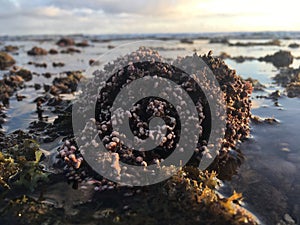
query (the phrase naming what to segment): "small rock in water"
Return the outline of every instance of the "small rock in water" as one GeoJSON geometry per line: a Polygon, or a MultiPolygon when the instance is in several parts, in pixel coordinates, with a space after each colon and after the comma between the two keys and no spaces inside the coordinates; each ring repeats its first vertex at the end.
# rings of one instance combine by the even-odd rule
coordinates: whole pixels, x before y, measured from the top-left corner
{"type": "Polygon", "coordinates": [[[0,70],[2,70],[6,69],[6,68],[11,66],[15,64],[15,61],[13,57],[7,53],[5,52],[0,52],[0,70]]]}
{"type": "Polygon", "coordinates": [[[34,56],[46,55],[48,54],[47,50],[43,49],[44,48],[36,47],[36,46],[34,47],[26,53],[29,54],[27,55],[34,56]]]}
{"type": "Polygon", "coordinates": [[[284,51],[280,50],[272,55],[268,55],[264,57],[259,58],[259,61],[271,62],[275,67],[287,67],[294,62],[293,61],[294,58],[290,51],[284,51]]]}

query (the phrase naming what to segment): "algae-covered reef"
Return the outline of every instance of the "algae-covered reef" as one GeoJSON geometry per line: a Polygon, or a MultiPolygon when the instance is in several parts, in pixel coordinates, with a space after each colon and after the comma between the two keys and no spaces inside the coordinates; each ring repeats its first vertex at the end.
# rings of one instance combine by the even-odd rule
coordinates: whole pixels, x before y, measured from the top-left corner
{"type": "Polygon", "coordinates": [[[44,172],[39,164],[42,156],[42,152],[39,148],[38,143],[30,135],[25,133],[22,131],[18,131],[6,136],[2,136],[0,139],[0,150],[1,148],[0,157],[0,190],[11,189],[20,186],[26,189],[33,190],[37,187],[39,182],[46,181],[48,174],[44,172]]]}
{"type": "Polygon", "coordinates": [[[188,167],[182,169],[170,179],[159,184],[142,188],[134,188],[124,187],[117,190],[96,191],[89,201],[74,205],[74,214],[70,214],[66,209],[54,206],[46,201],[36,200],[30,197],[23,195],[17,198],[9,200],[0,210],[1,216],[0,221],[6,224],[38,224],[42,223],[50,224],[54,223],[59,224],[131,224],[187,224],[192,223],[203,224],[259,224],[258,219],[240,205],[242,198],[241,194],[235,193],[231,196],[227,198],[219,194],[216,189],[219,185],[219,181],[216,177],[215,173],[202,172],[197,169],[188,167]],[[11,215],[15,216],[11,220],[11,215]]]}

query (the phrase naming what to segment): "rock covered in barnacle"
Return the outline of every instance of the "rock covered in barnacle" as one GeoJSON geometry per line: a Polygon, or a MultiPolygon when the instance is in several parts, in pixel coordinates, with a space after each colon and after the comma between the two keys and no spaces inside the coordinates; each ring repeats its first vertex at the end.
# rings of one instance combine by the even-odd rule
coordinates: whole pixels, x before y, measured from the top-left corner
{"type": "Polygon", "coordinates": [[[64,159],[64,160],[68,165],[73,167],[73,168],[77,169],[80,167],[83,160],[83,158],[81,157],[76,156],[76,154],[75,154],[77,149],[73,144],[72,146],[68,140],[66,140],[64,144],[59,151],[60,157],[64,159]]]}
{"type": "MultiPolygon", "coordinates": [[[[158,161],[168,156],[172,151],[167,142],[152,155],[145,155],[145,153],[136,153],[134,149],[126,148],[123,143],[115,140],[120,140],[112,132],[112,125],[109,121],[109,109],[112,105],[111,98],[106,98],[112,90],[118,91],[129,83],[136,79],[150,74],[149,70],[153,71],[164,76],[168,79],[174,79],[188,92],[197,97],[194,101],[200,116],[200,131],[204,130],[195,151],[196,159],[201,159],[203,152],[210,152],[207,143],[208,135],[206,126],[203,130],[201,125],[207,126],[209,124],[204,119],[209,120],[208,104],[202,91],[203,89],[207,93],[216,93],[218,89],[218,85],[210,82],[208,78],[209,74],[201,71],[203,77],[201,89],[197,89],[195,83],[190,77],[177,68],[182,68],[190,74],[197,73],[197,65],[193,65],[193,60],[199,57],[207,64],[215,76],[224,94],[222,99],[226,102],[227,114],[226,127],[225,134],[219,156],[215,161],[211,168],[217,170],[220,176],[225,179],[230,177],[234,173],[236,168],[242,162],[242,155],[236,148],[237,143],[247,137],[250,131],[249,129],[250,109],[251,102],[248,95],[252,92],[252,87],[250,83],[242,81],[235,71],[230,69],[222,60],[214,57],[210,54],[201,56],[196,55],[179,58],[171,65],[160,63],[163,59],[157,52],[147,48],[141,47],[137,51],[116,60],[104,66],[104,71],[94,71],[95,78],[92,83],[87,83],[86,88],[87,96],[85,96],[83,104],[99,95],[99,116],[98,125],[99,135],[108,151],[115,152],[119,154],[121,160],[127,163],[136,165],[140,156],[147,163],[160,162],[158,161]],[[100,93],[92,90],[98,90],[98,86],[104,74],[109,72],[112,75],[100,93]],[[222,175],[222,171],[226,171],[230,174],[222,175]],[[226,169],[227,165],[232,171],[226,169]]],[[[147,124],[142,123],[146,121],[138,121],[139,116],[133,111],[127,113],[129,118],[134,117],[138,120],[133,124],[132,130],[137,134],[143,135],[147,134],[150,139],[152,134],[147,133],[147,124]]],[[[163,103],[158,103],[152,113],[162,113],[163,103]]],[[[86,106],[81,108],[80,113],[84,115],[89,110],[86,106]]],[[[154,99],[149,98],[147,103],[151,103],[154,99]]],[[[221,98],[217,104],[218,106],[222,104],[221,98]]],[[[90,136],[83,133],[82,136],[86,137],[90,136]]],[[[178,137],[178,134],[174,133],[174,137],[178,137]]],[[[80,146],[84,150],[87,146],[80,146]]],[[[180,92],[176,94],[180,97],[180,92]]],[[[87,140],[88,143],[93,140],[87,140]]],[[[171,140],[173,140],[170,133],[171,140]]]]}
{"type": "MultiPolygon", "coordinates": [[[[126,118],[131,118],[129,122],[134,135],[142,139],[146,137],[153,140],[165,133],[160,130],[149,130],[149,118],[158,117],[164,118],[166,134],[161,140],[160,144],[152,151],[143,151],[127,146],[127,143],[123,143],[115,132],[112,131],[112,124],[110,120],[109,110],[112,106],[114,95],[119,92],[121,88],[127,85],[137,79],[149,76],[152,76],[158,79],[162,78],[166,78],[173,81],[182,87],[175,89],[173,94],[180,97],[184,88],[192,97],[198,113],[199,129],[200,136],[202,132],[201,122],[205,119],[207,112],[202,106],[205,96],[201,91],[189,77],[185,72],[171,65],[161,62],[162,58],[157,52],[150,49],[140,48],[139,50],[116,60],[104,67],[104,71],[96,71],[94,82],[87,85],[89,94],[85,99],[87,100],[92,98],[93,94],[98,95],[98,100],[96,107],[96,117],[99,135],[108,151],[118,153],[121,161],[129,164],[146,166],[150,164],[160,164],[160,161],[167,157],[173,152],[176,147],[176,143],[180,135],[179,130],[180,125],[178,116],[175,111],[180,108],[176,108],[166,101],[155,97],[144,98],[134,106],[131,111],[122,112],[118,115],[120,123],[126,118]],[[111,73],[112,75],[102,89],[100,93],[91,93],[90,90],[97,90],[96,86],[99,85],[102,76],[101,72],[111,73]]],[[[181,105],[176,106],[184,109],[187,103],[181,100],[181,105]]],[[[90,146],[81,146],[81,150],[85,151],[90,146]]],[[[83,107],[81,113],[85,114],[86,107],[83,107]]],[[[86,135],[82,131],[82,137],[88,137],[91,135],[86,135]]],[[[92,140],[84,140],[88,143],[93,143],[92,140]]],[[[137,90],[131,95],[136,95],[137,90]]],[[[171,87],[165,86],[166,90],[171,87]]],[[[162,92],[162,95],[166,93],[162,92]]]]}
{"type": "MultiPolygon", "coordinates": [[[[87,164],[85,162],[82,156],[75,143],[74,139],[68,139],[64,141],[64,143],[58,150],[59,153],[57,157],[61,160],[56,163],[59,168],[62,160],[64,166],[63,171],[67,179],[68,183],[71,183],[73,188],[76,189],[80,186],[92,185],[95,191],[102,191],[114,189],[118,185],[106,179],[94,172],[92,168],[87,164]]],[[[118,160],[118,155],[115,155],[115,160],[111,166],[114,172],[118,173],[119,169],[118,160]]]]}
{"type": "MultiPolygon", "coordinates": [[[[219,84],[224,94],[224,100],[226,104],[227,114],[225,135],[219,155],[209,169],[217,170],[220,178],[225,179],[229,179],[236,172],[236,168],[241,164],[242,156],[236,148],[237,144],[248,136],[250,132],[249,124],[251,112],[250,114],[251,101],[249,97],[253,89],[251,84],[242,80],[236,73],[236,72],[228,67],[223,60],[212,56],[211,54],[198,56],[208,65],[219,84]]],[[[202,73],[204,83],[203,81],[201,88],[206,89],[206,93],[214,93],[217,86],[213,84],[208,83],[207,79],[208,73],[202,73]]],[[[176,65],[185,65],[188,60],[193,61],[191,56],[176,60],[176,65]]],[[[191,67],[189,72],[190,74],[197,73],[197,71],[191,67]]],[[[218,104],[223,104],[220,102],[215,102],[218,104]]],[[[206,143],[203,143],[201,149],[206,143]]]]}

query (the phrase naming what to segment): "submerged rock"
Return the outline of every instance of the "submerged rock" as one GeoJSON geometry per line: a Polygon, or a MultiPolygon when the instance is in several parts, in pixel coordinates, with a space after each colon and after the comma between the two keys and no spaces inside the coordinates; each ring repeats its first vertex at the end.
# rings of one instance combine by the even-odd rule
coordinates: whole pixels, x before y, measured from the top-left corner
{"type": "Polygon", "coordinates": [[[280,50],[272,55],[268,55],[264,57],[260,57],[259,60],[260,61],[270,62],[276,67],[287,67],[291,64],[293,63],[293,58],[294,58],[290,51],[284,51],[280,50]]]}
{"type": "Polygon", "coordinates": [[[13,57],[7,53],[5,52],[0,52],[0,70],[4,70],[9,67],[15,64],[15,61],[13,57]]]}

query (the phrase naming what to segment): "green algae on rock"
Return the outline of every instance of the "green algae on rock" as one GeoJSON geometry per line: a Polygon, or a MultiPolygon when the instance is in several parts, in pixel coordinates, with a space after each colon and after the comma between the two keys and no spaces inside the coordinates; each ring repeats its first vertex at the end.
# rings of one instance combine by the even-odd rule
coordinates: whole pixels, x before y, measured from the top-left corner
{"type": "Polygon", "coordinates": [[[32,224],[30,225],[51,224],[55,224],[60,225],[67,224],[58,221],[58,217],[62,217],[64,211],[60,209],[57,209],[51,205],[36,200],[28,196],[24,195],[19,197],[18,197],[2,203],[0,205],[0,223],[2,224],[13,225],[17,224],[21,225],[25,225],[32,224]]]}
{"type": "Polygon", "coordinates": [[[13,186],[21,186],[26,188],[32,191],[36,188],[39,182],[47,180],[48,174],[42,171],[42,169],[39,165],[39,162],[42,156],[42,153],[37,142],[33,140],[31,136],[27,134],[22,131],[15,131],[14,133],[4,136],[0,138],[0,150],[1,148],[0,157],[0,167],[4,169],[1,172],[1,186],[6,188],[10,188],[13,186]]]}
{"type": "Polygon", "coordinates": [[[52,222],[56,221],[56,224],[98,224],[109,225],[114,224],[125,225],[129,224],[133,225],[144,224],[154,225],[161,224],[191,224],[196,223],[200,225],[214,224],[227,225],[258,225],[260,222],[252,213],[240,206],[242,195],[234,192],[232,196],[225,197],[216,192],[220,182],[216,177],[216,173],[202,172],[196,168],[189,168],[187,167],[182,169],[170,179],[159,184],[141,188],[133,187],[121,187],[117,190],[108,190],[105,192],[96,192],[89,201],[74,205],[69,211],[74,211],[74,215],[69,213],[66,217],[67,209],[59,207],[55,207],[42,199],[36,200],[28,196],[23,196],[9,200],[0,204],[0,222],[7,222],[4,224],[12,224],[7,221],[12,219],[10,215],[15,215],[13,218],[13,223],[24,224],[39,224],[42,222],[52,222]]]}

